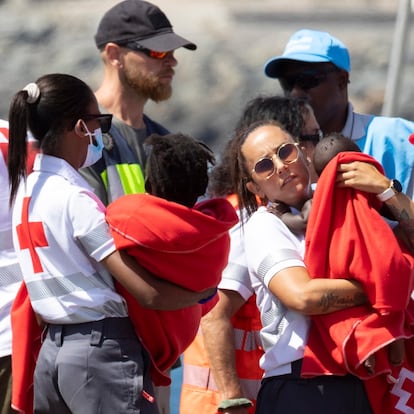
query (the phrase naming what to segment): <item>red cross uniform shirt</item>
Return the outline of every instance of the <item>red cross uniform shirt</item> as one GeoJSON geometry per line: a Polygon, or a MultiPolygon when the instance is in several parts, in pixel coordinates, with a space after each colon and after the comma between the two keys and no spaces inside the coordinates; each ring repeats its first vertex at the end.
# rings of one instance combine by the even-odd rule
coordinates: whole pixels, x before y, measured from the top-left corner
{"type": "Polygon", "coordinates": [[[105,220],[105,208],[76,170],[62,159],[38,153],[35,160],[33,172],[19,188],[13,212],[13,242],[18,255],[33,309],[48,323],[79,323],[97,320],[107,317],[126,317],[127,313],[124,299],[115,291],[112,278],[100,261],[115,251],[115,245],[105,220]]]}
{"type": "MultiPolygon", "coordinates": [[[[9,129],[8,122],[0,119],[0,299],[0,357],[10,355],[12,351],[12,335],[10,315],[12,304],[23,279],[16,253],[13,246],[12,233],[12,219],[9,201],[10,196],[9,179],[7,168],[8,146],[8,135],[9,129]]],[[[28,173],[32,170],[34,155],[38,150],[33,137],[29,133],[27,137],[28,151],[28,157],[26,165],[28,173]]]]}
{"type": "Polygon", "coordinates": [[[22,279],[21,272],[13,246],[12,239],[12,233],[11,216],[9,204],[9,182],[6,162],[8,142],[8,124],[5,120],[0,120],[0,299],[0,357],[6,356],[11,354],[11,334],[10,311],[12,303],[22,279]]]}

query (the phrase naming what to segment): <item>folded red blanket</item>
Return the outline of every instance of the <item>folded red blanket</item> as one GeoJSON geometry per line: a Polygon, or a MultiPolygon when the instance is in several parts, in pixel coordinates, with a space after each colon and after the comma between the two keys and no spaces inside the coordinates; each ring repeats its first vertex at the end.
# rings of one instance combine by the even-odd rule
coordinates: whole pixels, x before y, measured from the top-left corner
{"type": "MultiPolygon", "coordinates": [[[[222,270],[226,264],[229,246],[228,230],[237,223],[238,218],[232,206],[225,200],[220,199],[207,201],[198,205],[193,210],[149,196],[142,195],[138,197],[132,196],[130,200],[123,198],[109,207],[108,219],[112,226],[122,230],[122,234],[114,230],[113,233],[119,247],[127,249],[143,264],[142,259],[155,275],[155,268],[163,278],[176,278],[176,283],[193,290],[204,290],[218,284],[222,270]]],[[[129,314],[139,336],[150,353],[154,363],[153,378],[156,384],[168,384],[171,380],[162,373],[173,364],[184,349],[195,336],[200,318],[206,312],[216,303],[217,298],[203,304],[171,312],[150,311],[139,306],[137,302],[121,285],[117,284],[117,288],[126,298],[129,314]]],[[[33,413],[33,375],[40,344],[41,330],[37,323],[29,298],[25,284],[23,283],[13,304],[12,311],[13,351],[12,367],[13,371],[13,382],[12,403],[15,408],[26,413],[33,413]]]]}
{"type": "MultiPolygon", "coordinates": [[[[146,194],[135,194],[121,197],[108,206],[106,216],[118,249],[124,249],[144,267],[161,278],[193,291],[202,291],[218,285],[223,270],[227,263],[230,241],[228,230],[238,222],[237,213],[228,201],[220,198],[204,201],[191,208],[146,194]]],[[[152,378],[155,385],[165,385],[170,383],[170,379],[162,373],[172,366],[181,353],[190,345],[198,330],[200,319],[216,302],[217,298],[203,305],[199,304],[175,311],[157,311],[144,308],[117,282],[116,288],[126,299],[129,313],[139,337],[151,356],[154,368],[152,378]]]]}
{"type": "Polygon", "coordinates": [[[41,343],[41,329],[38,324],[33,310],[30,301],[25,283],[23,282],[12,305],[11,316],[13,338],[12,343],[12,404],[13,408],[21,412],[29,414],[33,413],[33,377],[35,366],[41,343]]]}
{"type": "Polygon", "coordinates": [[[365,193],[354,189],[335,187],[337,164],[355,161],[371,162],[382,172],[382,167],[371,157],[362,153],[347,152],[340,154],[331,161],[323,172],[318,182],[307,227],[305,261],[311,277],[346,278],[358,280],[363,285],[372,306],[364,306],[351,308],[329,314],[312,317],[312,325],[301,372],[305,376],[328,374],[344,375],[349,372],[363,379],[371,379],[362,364],[369,355],[376,354],[376,374],[386,393],[379,397],[380,386],[375,391],[370,385],[368,394],[373,404],[375,414],[389,414],[394,411],[385,411],[381,408],[387,406],[384,401],[391,396],[390,385],[387,381],[387,375],[393,374],[398,376],[396,369],[389,365],[386,346],[397,338],[412,338],[414,335],[412,314],[406,310],[411,303],[410,295],[412,291],[414,260],[404,247],[399,244],[391,229],[378,212],[381,205],[375,195],[365,193]],[[383,401],[382,406],[377,404],[378,398],[383,401]]]}

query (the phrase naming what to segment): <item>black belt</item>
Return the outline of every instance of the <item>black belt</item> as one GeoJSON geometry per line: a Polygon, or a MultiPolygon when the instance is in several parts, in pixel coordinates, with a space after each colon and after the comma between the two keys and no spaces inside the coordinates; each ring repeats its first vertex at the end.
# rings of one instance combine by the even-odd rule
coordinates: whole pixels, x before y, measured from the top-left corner
{"type": "Polygon", "coordinates": [[[90,335],[90,344],[96,346],[101,344],[104,339],[126,338],[130,338],[134,336],[134,330],[131,322],[128,317],[117,317],[115,318],[106,318],[101,320],[75,324],[49,324],[47,334],[51,340],[55,342],[57,346],[62,346],[63,340],[75,340],[84,339],[90,335]]]}

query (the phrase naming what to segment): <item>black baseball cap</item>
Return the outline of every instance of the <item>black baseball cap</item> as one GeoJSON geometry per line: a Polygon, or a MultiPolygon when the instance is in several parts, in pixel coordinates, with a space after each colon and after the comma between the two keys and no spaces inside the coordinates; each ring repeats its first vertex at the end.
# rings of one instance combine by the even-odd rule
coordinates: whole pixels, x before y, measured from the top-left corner
{"type": "Polygon", "coordinates": [[[173,32],[172,25],[164,13],[155,5],[143,0],[126,0],[119,3],[107,11],[102,18],[99,24],[95,37],[95,42],[98,49],[102,49],[107,43],[112,42],[121,45],[132,42],[135,42],[148,49],[161,52],[173,50],[182,47],[192,50],[198,48],[195,44],[173,32]]]}

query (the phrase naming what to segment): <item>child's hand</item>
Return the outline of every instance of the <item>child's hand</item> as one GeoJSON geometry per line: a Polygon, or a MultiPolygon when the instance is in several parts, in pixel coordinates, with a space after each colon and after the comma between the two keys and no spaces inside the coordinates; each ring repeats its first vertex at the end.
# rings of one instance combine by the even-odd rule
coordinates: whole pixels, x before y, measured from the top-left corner
{"type": "Polygon", "coordinates": [[[313,199],[308,199],[304,204],[301,211],[301,215],[306,223],[307,223],[310,213],[313,199]]]}
{"type": "Polygon", "coordinates": [[[367,358],[364,362],[364,366],[368,373],[368,374],[373,375],[375,372],[375,354],[373,354],[367,358]]]}
{"type": "Polygon", "coordinates": [[[285,204],[281,202],[273,202],[268,204],[267,209],[270,212],[279,217],[286,213],[290,213],[291,211],[289,207],[285,204]]]}

